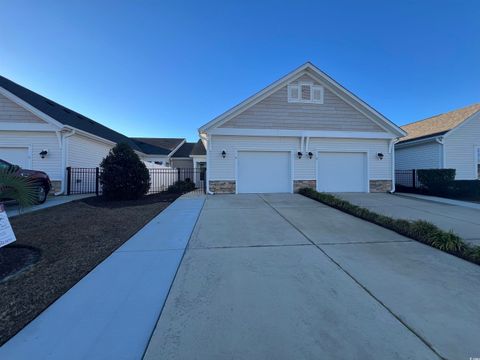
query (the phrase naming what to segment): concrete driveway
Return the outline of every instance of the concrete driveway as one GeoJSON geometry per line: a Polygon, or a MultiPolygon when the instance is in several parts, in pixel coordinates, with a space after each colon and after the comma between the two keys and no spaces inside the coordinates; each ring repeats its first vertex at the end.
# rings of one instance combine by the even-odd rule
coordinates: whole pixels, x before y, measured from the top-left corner
{"type": "Polygon", "coordinates": [[[298,195],[215,195],[207,199],[145,355],[145,359],[464,359],[480,356],[480,301],[480,267],[469,263],[298,195]]]}
{"type": "Polygon", "coordinates": [[[371,209],[373,211],[396,218],[415,220],[425,220],[430,222],[447,231],[452,231],[459,235],[466,241],[476,245],[480,245],[480,210],[456,205],[446,204],[398,195],[394,195],[383,193],[342,193],[337,195],[352,203],[371,209]]]}

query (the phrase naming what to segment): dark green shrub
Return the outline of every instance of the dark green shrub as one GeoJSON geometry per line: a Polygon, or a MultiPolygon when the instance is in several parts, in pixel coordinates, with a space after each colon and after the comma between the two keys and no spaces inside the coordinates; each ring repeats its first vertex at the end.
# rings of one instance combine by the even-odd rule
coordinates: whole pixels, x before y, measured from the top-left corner
{"type": "Polygon", "coordinates": [[[418,169],[417,172],[419,181],[422,187],[426,188],[430,192],[434,193],[438,193],[446,190],[449,184],[455,179],[456,169],[418,169]]]}
{"type": "Polygon", "coordinates": [[[413,221],[401,219],[396,219],[376,213],[372,211],[353,204],[329,194],[323,193],[307,188],[302,188],[299,193],[350,214],[381,226],[413,239],[480,265],[480,246],[471,246],[465,243],[460,237],[453,233],[444,231],[433,224],[422,220],[417,221],[413,221]]]}
{"type": "Polygon", "coordinates": [[[448,185],[446,195],[454,197],[463,198],[480,199],[480,180],[455,180],[448,185]]]}
{"type": "Polygon", "coordinates": [[[121,143],[112,148],[109,153],[102,161],[100,165],[101,169],[100,180],[102,187],[103,195],[107,198],[113,200],[127,200],[140,198],[148,192],[150,185],[150,181],[149,172],[145,165],[129,145],[121,143]]]}
{"type": "Polygon", "coordinates": [[[174,183],[173,185],[169,186],[167,191],[171,193],[184,193],[192,191],[195,189],[195,184],[190,181],[190,179],[186,179],[185,181],[180,180],[174,183]]]}

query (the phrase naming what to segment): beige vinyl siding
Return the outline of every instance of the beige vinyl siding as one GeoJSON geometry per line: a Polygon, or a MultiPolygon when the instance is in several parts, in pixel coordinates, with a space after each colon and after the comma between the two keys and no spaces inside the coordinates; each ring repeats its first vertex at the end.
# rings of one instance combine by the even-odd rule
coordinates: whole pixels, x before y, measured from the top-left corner
{"type": "Polygon", "coordinates": [[[54,132],[26,132],[20,131],[0,131],[0,149],[2,146],[31,147],[31,168],[37,170],[46,172],[52,180],[62,180],[63,173],[61,164],[62,162],[62,153],[58,139],[54,132]],[[48,149],[48,154],[43,160],[39,154],[43,149],[48,149]]]}
{"type": "Polygon", "coordinates": [[[0,94],[0,122],[10,122],[23,123],[44,123],[44,121],[39,118],[29,111],[21,107],[14,102],[4,96],[5,95],[0,94]]]}
{"type": "MultiPolygon", "coordinates": [[[[295,154],[301,150],[300,137],[264,137],[242,136],[220,136],[214,135],[211,139],[211,147],[209,150],[208,162],[209,180],[235,180],[235,156],[237,151],[246,150],[289,151],[294,151],[294,180],[312,180],[316,179],[316,158],[309,159],[305,153],[301,160],[295,154]],[[226,151],[227,155],[224,160],[221,155],[222,149],[226,151]]],[[[387,180],[391,179],[391,155],[388,151],[388,140],[368,139],[345,139],[323,138],[310,138],[309,151],[315,154],[318,151],[326,150],[331,151],[368,151],[369,175],[371,179],[376,179],[387,180]],[[383,160],[378,160],[376,156],[377,152],[382,152],[385,156],[383,160]]]]}
{"type": "Polygon", "coordinates": [[[442,145],[433,140],[431,142],[409,146],[410,147],[400,148],[396,147],[395,152],[395,166],[397,170],[425,169],[440,168],[442,167],[442,145]]]}
{"type": "Polygon", "coordinates": [[[176,168],[193,168],[193,159],[179,159],[171,158],[170,162],[170,166],[176,168]]]}
{"type": "Polygon", "coordinates": [[[480,115],[477,115],[476,117],[456,130],[455,132],[445,138],[445,168],[456,168],[456,179],[460,180],[477,179],[476,157],[475,152],[480,145],[480,115]]]}
{"type": "Polygon", "coordinates": [[[109,153],[109,150],[114,146],[95,140],[91,139],[81,135],[76,134],[67,138],[67,150],[68,148],[67,162],[68,166],[75,167],[80,167],[91,168],[99,166],[104,157],[109,153]]]}
{"type": "MultiPolygon", "coordinates": [[[[380,132],[384,131],[381,127],[341,99],[336,95],[325,88],[323,104],[299,103],[288,103],[287,85],[265,99],[261,101],[232,119],[221,125],[220,128],[242,128],[257,129],[316,130],[380,132]]],[[[300,79],[303,81],[308,80],[313,81],[313,79],[305,75],[300,79]]]]}

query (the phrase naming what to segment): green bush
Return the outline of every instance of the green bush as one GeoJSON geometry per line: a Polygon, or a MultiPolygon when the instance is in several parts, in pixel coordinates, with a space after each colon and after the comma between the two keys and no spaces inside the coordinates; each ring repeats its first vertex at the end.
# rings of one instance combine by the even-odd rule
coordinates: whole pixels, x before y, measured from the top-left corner
{"type": "Polygon", "coordinates": [[[184,193],[192,191],[195,189],[195,184],[190,181],[190,179],[186,179],[185,181],[180,180],[174,183],[173,185],[169,186],[167,191],[171,193],[184,193]]]}
{"type": "Polygon", "coordinates": [[[148,192],[150,185],[150,179],[149,172],[145,165],[129,145],[121,143],[112,148],[109,153],[102,161],[100,167],[101,167],[100,182],[102,186],[103,196],[111,200],[123,200],[138,199],[148,192]]]}
{"type": "Polygon", "coordinates": [[[455,179],[456,169],[419,169],[417,171],[418,179],[422,187],[426,188],[430,192],[438,193],[446,190],[449,184],[455,179]]]}
{"type": "Polygon", "coordinates": [[[433,224],[422,220],[416,221],[412,221],[401,219],[396,219],[376,213],[372,211],[350,203],[331,194],[321,193],[309,188],[303,188],[298,192],[301,194],[352,215],[371,222],[396,232],[400,234],[462,258],[469,261],[480,265],[480,246],[472,246],[467,244],[457,235],[452,232],[447,232],[442,230],[433,224]]]}

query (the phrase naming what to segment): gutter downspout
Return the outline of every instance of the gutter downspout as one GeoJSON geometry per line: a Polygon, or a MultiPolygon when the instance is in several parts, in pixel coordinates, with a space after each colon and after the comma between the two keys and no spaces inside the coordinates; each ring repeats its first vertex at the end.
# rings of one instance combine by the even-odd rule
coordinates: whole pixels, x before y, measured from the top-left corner
{"type": "Polygon", "coordinates": [[[439,164],[442,169],[446,168],[445,150],[444,139],[443,137],[438,137],[434,140],[441,145],[441,163],[439,164]]]}
{"type": "Polygon", "coordinates": [[[75,134],[76,132],[73,128],[70,132],[62,135],[62,141],[61,139],[62,147],[62,165],[63,179],[61,183],[61,187],[60,191],[54,194],[55,196],[62,195],[65,191],[66,171],[67,163],[66,165],[67,160],[67,156],[66,151],[67,151],[66,146],[66,139],[71,136],[75,134]]]}
{"type": "Polygon", "coordinates": [[[392,187],[390,191],[391,194],[395,193],[395,149],[394,145],[395,143],[398,139],[396,137],[395,139],[391,139],[389,146],[389,152],[391,153],[391,157],[392,165],[391,163],[392,171],[391,169],[392,177],[392,187]]]}
{"type": "Polygon", "coordinates": [[[209,184],[209,180],[210,174],[209,176],[210,170],[210,160],[211,140],[211,135],[208,135],[207,133],[207,137],[206,158],[206,168],[207,166],[206,173],[206,193],[210,195],[213,195],[214,193],[210,191],[209,184]]]}

